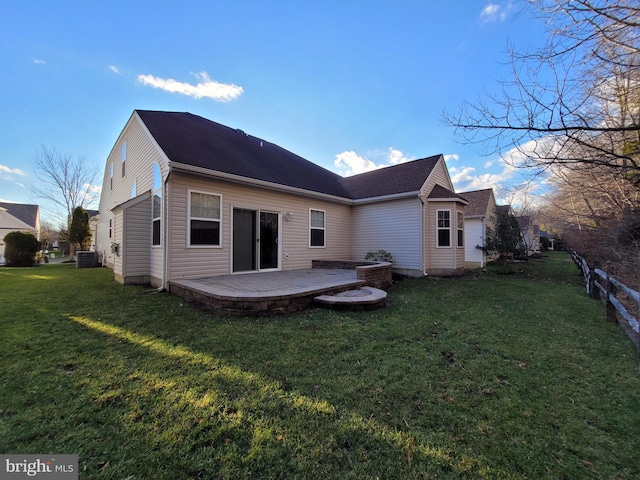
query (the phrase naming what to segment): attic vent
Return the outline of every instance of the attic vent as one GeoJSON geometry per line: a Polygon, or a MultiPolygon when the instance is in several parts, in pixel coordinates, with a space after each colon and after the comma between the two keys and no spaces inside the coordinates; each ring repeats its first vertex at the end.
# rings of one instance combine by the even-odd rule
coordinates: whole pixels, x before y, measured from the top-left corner
{"type": "Polygon", "coordinates": [[[237,130],[236,128],[236,132],[242,135],[247,136],[248,136],[244,131],[238,128],[237,130]]]}

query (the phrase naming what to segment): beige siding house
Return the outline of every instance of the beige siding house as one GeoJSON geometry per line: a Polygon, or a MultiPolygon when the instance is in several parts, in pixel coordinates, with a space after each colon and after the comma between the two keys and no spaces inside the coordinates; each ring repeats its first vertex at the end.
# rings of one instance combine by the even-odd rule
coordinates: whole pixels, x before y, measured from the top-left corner
{"type": "Polygon", "coordinates": [[[122,283],[142,283],[164,288],[172,280],[245,273],[309,268],[315,259],[344,259],[363,260],[368,251],[385,249],[394,255],[394,271],[407,275],[454,274],[464,270],[464,208],[467,201],[455,193],[442,154],[350,177],[344,178],[269,142],[189,113],[135,110],[123,129],[106,162],[96,237],[96,249],[103,263],[114,270],[115,278],[122,283]]]}

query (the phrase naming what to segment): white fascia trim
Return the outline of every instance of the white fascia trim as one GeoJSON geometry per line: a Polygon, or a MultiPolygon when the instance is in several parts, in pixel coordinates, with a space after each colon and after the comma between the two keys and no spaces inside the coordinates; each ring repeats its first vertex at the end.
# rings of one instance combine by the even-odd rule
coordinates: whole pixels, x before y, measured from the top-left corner
{"type": "Polygon", "coordinates": [[[120,204],[112,208],[111,211],[114,212],[118,210],[125,210],[141,202],[150,198],[151,196],[151,190],[143,192],[143,193],[120,204]]]}
{"type": "Polygon", "coordinates": [[[468,206],[468,202],[459,198],[427,198],[428,203],[429,202],[456,202],[461,203],[468,206]]]}
{"type": "Polygon", "coordinates": [[[380,196],[360,199],[354,200],[352,204],[357,205],[372,203],[403,199],[410,198],[419,198],[420,191],[413,191],[411,192],[405,192],[394,194],[380,196]]]}
{"type": "Polygon", "coordinates": [[[353,204],[353,200],[346,198],[303,189],[250,178],[242,176],[179,163],[171,161],[169,163],[169,169],[200,175],[246,185],[251,185],[271,190],[305,196],[313,198],[319,198],[334,202],[346,204],[350,205],[353,204]]]}

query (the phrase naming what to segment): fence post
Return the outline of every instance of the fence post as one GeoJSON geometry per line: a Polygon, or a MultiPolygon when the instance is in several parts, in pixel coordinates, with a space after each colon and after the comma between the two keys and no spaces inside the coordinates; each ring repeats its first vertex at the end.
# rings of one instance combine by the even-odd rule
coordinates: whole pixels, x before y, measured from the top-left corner
{"type": "Polygon", "coordinates": [[[596,285],[595,286],[596,278],[595,267],[593,268],[589,268],[589,282],[588,289],[590,298],[597,300],[600,300],[600,292],[596,285]]]}
{"type": "Polygon", "coordinates": [[[606,296],[605,300],[606,310],[606,315],[607,321],[614,323],[618,323],[616,308],[610,300],[611,295],[615,296],[616,292],[616,288],[610,280],[612,269],[611,262],[608,260],[606,270],[606,296]]]}
{"type": "Polygon", "coordinates": [[[638,344],[638,352],[639,370],[640,368],[640,286],[639,284],[638,290],[639,296],[638,294],[637,305],[637,317],[636,317],[638,321],[638,338],[637,336],[638,344]]]}

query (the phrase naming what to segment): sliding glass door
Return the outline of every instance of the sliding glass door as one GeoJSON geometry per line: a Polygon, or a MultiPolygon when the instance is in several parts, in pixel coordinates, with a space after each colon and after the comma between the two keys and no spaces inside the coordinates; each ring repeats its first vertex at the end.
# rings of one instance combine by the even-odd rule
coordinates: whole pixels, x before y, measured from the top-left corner
{"type": "Polygon", "coordinates": [[[233,272],[243,272],[275,269],[279,268],[279,213],[245,209],[233,208],[233,255],[232,264],[233,272]]]}

